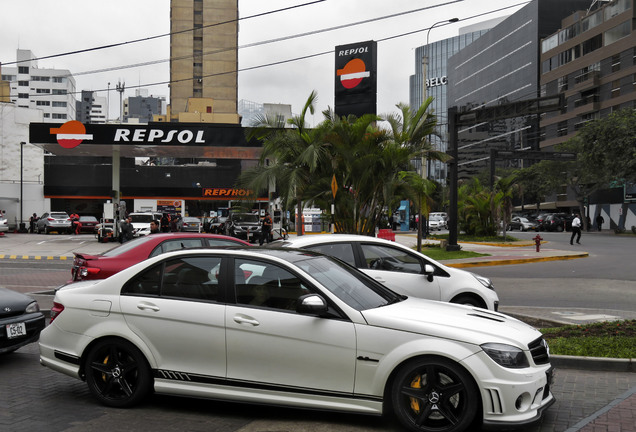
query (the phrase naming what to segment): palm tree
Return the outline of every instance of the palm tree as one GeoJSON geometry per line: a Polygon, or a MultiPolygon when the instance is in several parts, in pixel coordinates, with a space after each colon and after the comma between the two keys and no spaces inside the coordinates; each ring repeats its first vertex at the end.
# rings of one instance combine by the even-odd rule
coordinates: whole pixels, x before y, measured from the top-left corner
{"type": "Polygon", "coordinates": [[[507,226],[510,220],[512,209],[512,201],[515,192],[518,188],[516,183],[517,179],[517,175],[513,174],[509,176],[497,179],[494,186],[494,192],[499,194],[500,209],[502,213],[503,231],[504,239],[507,231],[507,226]]]}
{"type": "Polygon", "coordinates": [[[248,138],[257,138],[263,140],[263,150],[258,168],[246,171],[241,177],[240,182],[248,187],[261,191],[268,188],[271,184],[276,184],[285,207],[295,202],[297,206],[297,215],[296,222],[298,235],[302,235],[303,196],[305,189],[312,183],[312,174],[325,159],[327,155],[318,136],[319,130],[308,128],[306,122],[307,112],[314,113],[314,105],[317,99],[316,91],[312,91],[303,108],[300,115],[293,117],[286,122],[293,127],[286,129],[275,128],[281,124],[265,119],[248,133],[248,138]]]}
{"type": "MultiPolygon", "coordinates": [[[[429,109],[434,98],[428,97],[424,102],[415,112],[406,104],[401,103],[395,106],[401,111],[399,115],[391,114],[385,117],[390,126],[393,139],[396,144],[407,149],[411,152],[412,159],[418,158],[422,158],[422,168],[424,171],[425,159],[438,160],[445,162],[451,159],[447,154],[433,149],[430,143],[429,137],[435,133],[435,127],[437,123],[437,119],[429,109]]],[[[422,235],[421,222],[418,225],[418,245],[421,245],[422,235]]],[[[422,216],[420,211],[419,220],[422,221],[422,216]]]]}

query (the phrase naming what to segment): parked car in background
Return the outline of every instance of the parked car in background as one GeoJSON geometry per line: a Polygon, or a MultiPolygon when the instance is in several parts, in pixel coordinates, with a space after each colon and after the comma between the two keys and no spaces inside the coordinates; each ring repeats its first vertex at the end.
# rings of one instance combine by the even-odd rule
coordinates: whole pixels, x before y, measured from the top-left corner
{"type": "Polygon", "coordinates": [[[490,279],[469,272],[445,266],[440,263],[397,242],[366,236],[343,234],[318,234],[292,238],[281,242],[272,243],[270,247],[288,247],[312,250],[336,257],[352,265],[391,289],[401,294],[433,300],[470,305],[496,311],[500,302],[490,279]]]}
{"type": "Polygon", "coordinates": [[[429,231],[432,230],[438,230],[447,229],[447,223],[445,219],[442,217],[443,216],[430,214],[428,220],[428,225],[429,231]]]}
{"type": "Polygon", "coordinates": [[[9,231],[8,221],[6,217],[4,215],[0,214],[0,232],[4,233],[9,231]]]}
{"type": "Polygon", "coordinates": [[[152,220],[159,221],[161,220],[162,214],[158,212],[134,212],[127,215],[132,218],[132,223],[135,237],[142,236],[150,234],[150,223],[152,220]]]}
{"type": "Polygon", "coordinates": [[[449,219],[448,214],[445,212],[431,212],[430,214],[429,212],[429,217],[432,216],[438,216],[440,217],[447,223],[449,219]]]}
{"type": "Polygon", "coordinates": [[[534,220],[524,217],[519,216],[512,218],[508,225],[508,229],[512,231],[513,230],[527,231],[530,230],[537,231],[539,227],[538,223],[534,220]]]}
{"type": "Polygon", "coordinates": [[[225,223],[225,234],[234,237],[244,239],[250,242],[258,241],[261,231],[261,226],[259,214],[249,213],[230,213],[225,223]]]}
{"type": "Polygon", "coordinates": [[[156,256],[170,251],[194,248],[209,248],[223,246],[250,245],[239,239],[221,235],[185,233],[158,233],[140,237],[124,243],[110,250],[98,255],[75,252],[73,264],[71,271],[72,281],[104,279],[118,272],[150,257],[156,256]]]}
{"type": "Polygon", "coordinates": [[[547,215],[543,220],[539,226],[540,230],[545,231],[560,232],[567,231],[571,231],[572,216],[564,213],[553,213],[547,215]]]}
{"type": "Polygon", "coordinates": [[[202,232],[202,224],[200,219],[195,217],[183,217],[178,220],[177,225],[177,230],[183,232],[202,232]]]}
{"type": "Polygon", "coordinates": [[[72,232],[72,222],[69,216],[66,212],[47,212],[42,214],[35,225],[36,233],[43,233],[48,234],[55,231],[59,234],[70,233],[72,232]]]}
{"type": "MultiPolygon", "coordinates": [[[[339,260],[307,251],[244,247],[209,250],[183,250],[153,257],[104,280],[79,282],[56,290],[50,323],[40,337],[40,364],[76,379],[85,380],[92,396],[105,406],[123,408],[143,403],[153,393],[310,409],[330,410],[379,416],[392,413],[408,430],[441,432],[520,428],[539,421],[544,411],[556,400],[550,391],[552,372],[548,347],[539,331],[516,319],[496,312],[399,295],[339,260]]],[[[64,386],[58,392],[73,392],[73,386],[64,386]]]]}
{"type": "MultiPolygon", "coordinates": [[[[205,231],[209,233],[218,234],[225,234],[225,223],[223,219],[223,222],[219,216],[215,216],[210,218],[209,218],[205,227],[205,231]]],[[[225,219],[227,218],[222,218],[225,219]]]]}
{"type": "Polygon", "coordinates": [[[98,228],[99,222],[94,216],[79,216],[80,230],[81,233],[86,233],[95,234],[98,228]]]}
{"type": "Polygon", "coordinates": [[[12,352],[28,344],[35,342],[39,339],[40,333],[45,327],[45,318],[39,307],[37,301],[24,294],[1,287],[0,288],[0,354],[12,352]]]}

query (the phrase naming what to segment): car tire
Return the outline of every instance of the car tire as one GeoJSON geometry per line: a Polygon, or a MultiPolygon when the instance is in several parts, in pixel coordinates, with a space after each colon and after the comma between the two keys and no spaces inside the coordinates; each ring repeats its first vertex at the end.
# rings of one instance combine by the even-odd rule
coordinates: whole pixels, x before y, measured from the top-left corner
{"type": "Polygon", "coordinates": [[[556,229],[557,232],[563,232],[564,230],[564,229],[560,224],[556,229]]]}
{"type": "Polygon", "coordinates": [[[392,384],[391,392],[393,411],[400,423],[410,430],[417,432],[457,432],[467,430],[476,418],[479,405],[479,393],[471,376],[459,365],[447,359],[439,357],[421,357],[407,363],[398,371],[392,384]]]}
{"type": "Polygon", "coordinates": [[[101,403],[107,406],[121,408],[134,406],[142,401],[150,392],[152,388],[152,380],[150,368],[144,356],[134,345],[127,341],[119,339],[105,339],[100,341],[91,348],[86,358],[85,367],[86,381],[91,392],[101,403]]]}

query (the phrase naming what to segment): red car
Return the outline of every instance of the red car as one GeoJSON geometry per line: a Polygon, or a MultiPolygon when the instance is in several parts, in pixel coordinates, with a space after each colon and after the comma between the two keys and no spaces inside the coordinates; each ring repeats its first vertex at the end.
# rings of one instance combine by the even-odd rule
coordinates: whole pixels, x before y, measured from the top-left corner
{"type": "Polygon", "coordinates": [[[206,248],[222,246],[238,246],[245,245],[250,246],[250,244],[240,239],[222,235],[190,233],[163,233],[144,236],[134,239],[101,254],[97,255],[91,255],[76,252],[72,269],[72,281],[104,279],[146,259],[160,254],[176,250],[195,248],[206,248]]]}

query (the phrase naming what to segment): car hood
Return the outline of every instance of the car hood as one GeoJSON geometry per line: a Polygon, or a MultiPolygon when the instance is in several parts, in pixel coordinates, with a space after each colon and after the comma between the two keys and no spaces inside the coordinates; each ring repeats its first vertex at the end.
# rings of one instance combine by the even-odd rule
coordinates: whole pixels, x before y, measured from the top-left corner
{"type": "Polygon", "coordinates": [[[516,319],[506,315],[484,309],[454,304],[409,297],[405,300],[398,303],[364,311],[362,313],[368,324],[375,326],[389,328],[461,341],[478,345],[489,342],[496,342],[509,344],[527,350],[527,344],[541,336],[540,332],[532,327],[516,319]]]}

